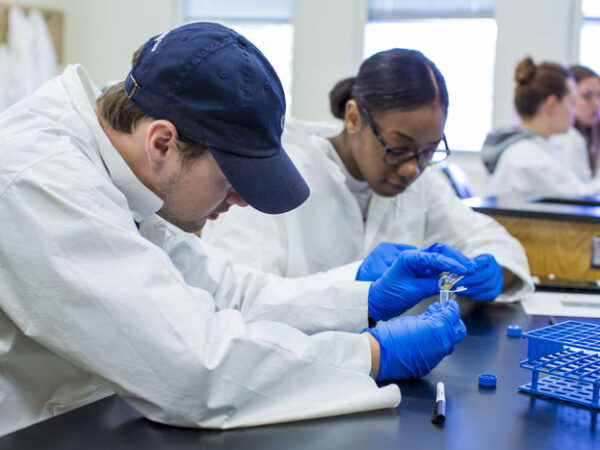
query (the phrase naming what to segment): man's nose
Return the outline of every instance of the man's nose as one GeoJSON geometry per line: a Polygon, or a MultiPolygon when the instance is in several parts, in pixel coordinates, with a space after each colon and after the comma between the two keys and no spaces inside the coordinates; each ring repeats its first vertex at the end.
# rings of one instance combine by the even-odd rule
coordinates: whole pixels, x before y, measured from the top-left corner
{"type": "Polygon", "coordinates": [[[248,204],[237,192],[234,188],[231,188],[228,193],[226,198],[226,202],[231,205],[236,205],[242,207],[248,206],[248,204]]]}

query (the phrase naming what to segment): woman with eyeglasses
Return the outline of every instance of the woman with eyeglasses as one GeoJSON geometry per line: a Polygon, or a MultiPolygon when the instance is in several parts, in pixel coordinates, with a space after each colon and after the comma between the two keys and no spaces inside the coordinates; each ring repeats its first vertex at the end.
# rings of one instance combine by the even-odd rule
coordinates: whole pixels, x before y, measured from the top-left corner
{"type": "Polygon", "coordinates": [[[502,293],[500,298],[507,301],[515,300],[531,289],[527,259],[521,245],[493,220],[464,206],[441,175],[427,167],[446,158],[449,154],[444,133],[448,104],[448,95],[444,79],[435,65],[420,52],[403,49],[392,49],[374,55],[363,62],[357,76],[340,81],[330,93],[331,112],[343,122],[343,127],[289,120],[283,135],[283,145],[310,186],[311,192],[308,200],[296,210],[277,216],[262,215],[248,208],[232,208],[228,216],[208,225],[203,232],[203,239],[234,254],[236,259],[256,269],[292,277],[327,271],[330,276],[370,281],[377,279],[404,249],[425,246],[438,242],[448,243],[475,260],[478,270],[461,280],[460,285],[466,287],[465,295],[476,300],[492,300],[502,293]]]}
{"type": "Polygon", "coordinates": [[[600,176],[599,164],[600,154],[600,125],[599,121],[600,99],[600,75],[585,66],[575,65],[569,68],[577,84],[577,95],[575,103],[575,123],[567,133],[553,136],[548,141],[554,147],[556,152],[562,152],[563,156],[561,160],[571,170],[584,182],[590,181],[592,178],[600,176]]]}
{"type": "Polygon", "coordinates": [[[583,149],[576,152],[577,146],[560,145],[561,135],[567,132],[573,123],[577,94],[577,86],[570,70],[558,64],[545,62],[536,65],[529,56],[518,63],[515,73],[516,88],[514,102],[521,121],[520,127],[504,128],[492,131],[487,137],[482,150],[482,158],[490,174],[489,187],[489,194],[498,196],[513,194],[530,197],[560,195],[580,196],[600,192],[600,181],[592,179],[582,142],[579,147],[583,149]],[[587,169],[587,175],[582,175],[587,169]]]}
{"type": "Polygon", "coordinates": [[[597,176],[599,171],[598,166],[600,155],[600,123],[599,119],[600,105],[600,77],[597,73],[586,67],[582,66],[571,66],[570,69],[577,83],[578,90],[578,94],[575,105],[575,127],[581,134],[584,138],[588,152],[588,159],[592,176],[597,176]]]}

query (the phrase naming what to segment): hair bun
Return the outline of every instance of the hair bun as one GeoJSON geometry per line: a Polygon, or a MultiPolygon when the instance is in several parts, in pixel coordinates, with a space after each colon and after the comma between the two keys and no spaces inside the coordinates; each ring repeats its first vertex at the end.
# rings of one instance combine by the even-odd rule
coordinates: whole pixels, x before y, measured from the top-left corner
{"type": "Polygon", "coordinates": [[[356,81],[356,77],[349,77],[338,82],[330,92],[329,96],[330,100],[330,108],[333,116],[339,119],[344,119],[346,103],[352,98],[352,90],[356,81]]]}
{"type": "Polygon", "coordinates": [[[530,83],[533,79],[535,75],[536,71],[536,67],[531,57],[526,57],[518,63],[516,69],[515,75],[515,79],[518,84],[522,85],[530,83]]]}

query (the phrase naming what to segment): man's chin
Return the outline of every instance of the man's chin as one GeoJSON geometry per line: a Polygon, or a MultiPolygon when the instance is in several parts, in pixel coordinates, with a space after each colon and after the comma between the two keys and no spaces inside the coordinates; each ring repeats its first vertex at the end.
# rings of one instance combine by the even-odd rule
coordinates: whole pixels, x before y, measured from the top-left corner
{"type": "Polygon", "coordinates": [[[194,226],[191,226],[190,229],[184,229],[184,231],[185,231],[198,234],[199,233],[201,232],[204,227],[206,223],[206,219],[204,219],[198,224],[194,224],[194,226]]]}
{"type": "Polygon", "coordinates": [[[203,219],[200,223],[196,222],[192,224],[188,223],[184,224],[180,223],[174,223],[177,227],[186,232],[191,233],[195,233],[197,234],[201,232],[204,227],[206,223],[206,219],[203,219]]]}
{"type": "Polygon", "coordinates": [[[199,221],[187,222],[181,221],[174,218],[163,215],[159,212],[158,215],[172,224],[176,226],[182,230],[189,233],[198,233],[202,230],[206,223],[207,218],[200,219],[199,221]]]}

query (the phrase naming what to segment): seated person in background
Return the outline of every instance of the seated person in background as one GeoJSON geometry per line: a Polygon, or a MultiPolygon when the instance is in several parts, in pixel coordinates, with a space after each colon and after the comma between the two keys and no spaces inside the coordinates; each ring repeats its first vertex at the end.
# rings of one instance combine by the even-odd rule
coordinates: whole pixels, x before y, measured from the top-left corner
{"type": "Polygon", "coordinates": [[[477,265],[475,273],[460,281],[467,289],[463,295],[476,300],[494,300],[497,296],[506,301],[516,300],[532,290],[527,260],[522,246],[495,221],[464,206],[440,174],[426,169],[433,161],[446,157],[447,149],[438,150],[438,144],[445,143],[444,130],[448,106],[448,94],[443,76],[432,62],[419,52],[405,49],[392,49],[374,55],[363,62],[357,76],[340,81],[329,94],[333,116],[344,121],[344,128],[289,120],[283,134],[283,144],[312,189],[308,200],[296,210],[277,216],[265,216],[249,208],[232,208],[228,216],[208,226],[203,233],[203,238],[253,268],[290,277],[298,277],[340,267],[336,276],[364,280],[377,279],[401,251],[412,246],[426,246],[438,241],[450,244],[474,259],[477,265]],[[375,249],[357,271],[360,261],[375,249]]]}
{"type": "Polygon", "coordinates": [[[593,178],[598,176],[600,172],[598,168],[600,154],[599,123],[600,95],[600,77],[593,71],[585,67],[576,65],[569,68],[577,84],[577,95],[575,103],[575,123],[567,133],[551,136],[548,142],[553,148],[552,153],[557,156],[564,167],[568,167],[573,172],[584,182],[588,182],[593,178]]]}
{"type": "Polygon", "coordinates": [[[388,320],[402,313],[414,303],[439,291],[437,281],[440,270],[472,275],[475,263],[448,246],[402,252],[384,276],[372,283],[333,281],[320,274],[296,280],[237,268],[227,259],[207,254],[203,241],[192,233],[233,205],[252,205],[263,212],[280,213],[298,207],[309,194],[307,185],[280,145],[285,111],[284,93],[274,70],[257,48],[232,30],[214,23],[191,23],[152,38],[137,52],[127,79],[100,93],[81,66],[72,66],[0,115],[0,209],[3,215],[0,254],[0,435],[115,391],[152,421],[188,427],[228,428],[304,419],[397,406],[401,396],[395,383],[381,388],[374,381],[424,376],[466,335],[456,301],[443,308],[435,302],[424,315],[399,318],[365,330],[369,313],[388,320]]]}
{"type": "Polygon", "coordinates": [[[577,86],[569,70],[558,64],[545,62],[536,65],[529,56],[518,63],[515,74],[516,86],[514,103],[521,120],[521,126],[517,128],[499,129],[488,134],[482,148],[482,156],[484,163],[490,174],[489,187],[489,195],[498,195],[516,194],[528,197],[559,195],[573,196],[593,194],[600,191],[600,181],[592,180],[585,182],[571,168],[571,164],[563,161],[568,155],[547,143],[550,136],[567,132],[573,121],[575,100],[577,95],[577,86]]]}

